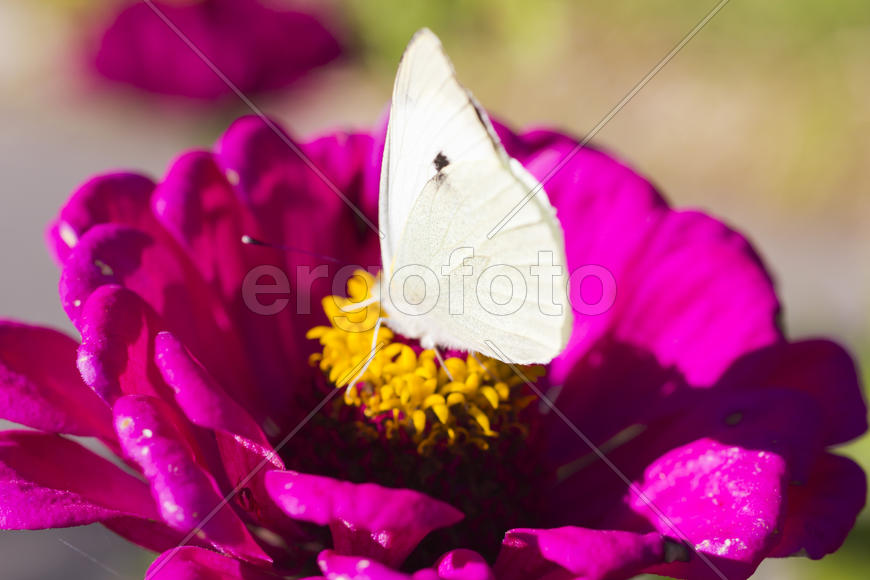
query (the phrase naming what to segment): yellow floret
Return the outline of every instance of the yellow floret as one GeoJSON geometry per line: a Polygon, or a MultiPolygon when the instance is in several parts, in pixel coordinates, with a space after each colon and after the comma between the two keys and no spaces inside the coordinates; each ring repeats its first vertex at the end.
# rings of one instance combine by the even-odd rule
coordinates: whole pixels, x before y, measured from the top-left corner
{"type": "MultiPolygon", "coordinates": [[[[498,429],[516,424],[516,415],[535,398],[524,389],[524,384],[509,365],[495,359],[469,353],[463,358],[450,356],[440,367],[434,350],[417,351],[410,345],[395,341],[395,334],[383,325],[379,327],[376,341],[374,335],[377,320],[384,316],[379,304],[371,301],[371,291],[376,281],[368,272],[359,271],[348,282],[348,297],[328,296],[322,302],[331,326],[319,326],[308,330],[307,338],[319,340],[323,352],[311,356],[310,363],[320,368],[337,388],[345,388],[344,403],[361,409],[364,416],[381,424],[387,437],[396,437],[402,431],[416,441],[418,452],[425,455],[440,444],[454,445],[467,443],[485,449],[490,445],[487,440],[498,436],[498,429]],[[383,344],[360,377],[359,370],[371,355],[372,344],[383,344]]],[[[523,366],[523,373],[534,380],[545,373],[542,366],[523,366]]]]}

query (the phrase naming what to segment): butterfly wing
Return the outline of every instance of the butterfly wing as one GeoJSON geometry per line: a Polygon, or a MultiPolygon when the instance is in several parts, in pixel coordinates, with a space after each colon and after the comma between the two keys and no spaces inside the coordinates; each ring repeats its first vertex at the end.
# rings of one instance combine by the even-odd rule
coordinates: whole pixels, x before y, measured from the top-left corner
{"type": "Polygon", "coordinates": [[[477,351],[516,363],[546,363],[559,354],[570,336],[572,316],[567,297],[567,276],[562,233],[551,206],[541,192],[530,201],[491,239],[487,235],[528,193],[534,185],[518,175],[522,170],[521,166],[508,170],[500,163],[476,161],[449,165],[427,183],[408,216],[404,238],[400,241],[395,258],[396,270],[388,283],[385,304],[390,317],[386,322],[403,334],[421,339],[422,344],[477,351]],[[542,263],[560,269],[561,277],[540,276],[542,263]],[[426,271],[434,273],[426,288],[418,287],[426,271]]]}
{"type": "Polygon", "coordinates": [[[454,70],[438,38],[429,29],[422,29],[414,35],[401,59],[393,91],[381,176],[379,196],[379,225],[384,237],[381,242],[382,264],[386,273],[392,271],[394,256],[405,227],[409,212],[428,181],[435,176],[441,164],[456,159],[472,160],[506,156],[485,114],[474,102],[467,90],[457,82],[454,70]]]}
{"type": "Polygon", "coordinates": [[[381,242],[386,287],[382,292],[382,302],[389,315],[386,323],[408,337],[419,338],[424,346],[439,346],[482,352],[518,363],[545,363],[555,357],[567,342],[571,327],[571,313],[567,298],[567,272],[562,231],[544,191],[521,204],[539,184],[520,164],[506,154],[485,114],[458,81],[438,39],[426,29],[415,35],[401,62],[394,92],[381,185],[380,219],[386,239],[381,242]],[[555,279],[535,274],[542,263],[561,269],[561,277],[555,279]],[[512,211],[515,215],[492,238],[488,234],[512,211]],[[487,344],[494,344],[500,352],[494,352],[487,344]]]}

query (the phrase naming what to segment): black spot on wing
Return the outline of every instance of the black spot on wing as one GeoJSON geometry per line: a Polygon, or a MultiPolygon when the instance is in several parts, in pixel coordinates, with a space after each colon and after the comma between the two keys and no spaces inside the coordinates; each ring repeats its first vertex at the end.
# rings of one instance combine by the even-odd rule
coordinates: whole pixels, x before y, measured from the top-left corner
{"type": "Polygon", "coordinates": [[[449,163],[448,159],[443,152],[439,152],[432,161],[437,171],[443,170],[449,163]]]}

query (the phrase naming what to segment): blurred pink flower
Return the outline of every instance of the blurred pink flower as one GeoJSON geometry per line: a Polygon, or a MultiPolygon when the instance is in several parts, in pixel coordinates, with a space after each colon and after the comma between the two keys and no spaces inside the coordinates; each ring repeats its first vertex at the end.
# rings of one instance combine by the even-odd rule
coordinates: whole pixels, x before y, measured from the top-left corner
{"type": "MultiPolygon", "coordinates": [[[[319,347],[305,333],[327,320],[317,308],[265,317],[245,307],[242,283],[250,269],[267,263],[290,273],[320,265],[315,256],[238,243],[244,233],[364,266],[378,265],[378,239],[314,172],[258,118],[244,118],[234,123],[213,150],[181,155],[158,184],[139,174],[98,175],[75,192],[49,231],[49,242],[61,266],[61,303],[81,336],[81,344],[53,330],[11,323],[0,326],[0,416],[37,430],[0,432],[0,525],[6,529],[34,529],[100,522],[130,540],[164,553],[151,567],[149,578],[264,579],[319,570],[327,579],[626,579],[644,571],[680,578],[718,578],[710,563],[731,580],[746,579],[764,558],[799,554],[819,558],[839,548],[865,501],[865,475],[855,463],[828,450],[866,431],[866,411],[852,359],[840,346],[823,340],[788,342],[778,324],[779,305],[769,276],[745,238],[705,214],[672,210],[648,182],[605,153],[584,148],[546,184],[565,231],[569,267],[599,264],[612,273],[619,288],[613,307],[598,316],[577,315],[571,342],[540,384],[563,385],[556,406],[633,483],[633,489],[593,453],[559,414],[528,406],[512,437],[500,437],[487,449],[464,447],[425,457],[398,439],[384,438],[338,398],[308,423],[301,422],[334,388],[308,359],[319,347]],[[97,437],[140,474],[133,476],[58,433],[97,437]],[[243,488],[224,506],[220,500],[239,484],[243,488]],[[288,434],[294,434],[276,456],[272,450],[288,434]]],[[[370,134],[333,134],[298,146],[344,194],[375,222],[383,130],[370,134]]],[[[570,136],[539,130],[520,134],[498,127],[506,149],[540,179],[577,145],[570,136]]],[[[294,289],[294,303],[315,305],[331,291],[330,279],[294,289]]]]}
{"type": "MultiPolygon", "coordinates": [[[[314,15],[282,9],[276,5],[255,0],[196,0],[183,2],[154,2],[154,7],[244,93],[257,93],[283,88],[310,71],[335,59],[342,51],[332,32],[314,15]]],[[[89,57],[96,72],[105,78],[150,92],[206,100],[215,100],[230,94],[231,90],[164,20],[157,12],[143,1],[132,1],[123,6],[104,30],[98,32],[99,37],[89,57]]]]}

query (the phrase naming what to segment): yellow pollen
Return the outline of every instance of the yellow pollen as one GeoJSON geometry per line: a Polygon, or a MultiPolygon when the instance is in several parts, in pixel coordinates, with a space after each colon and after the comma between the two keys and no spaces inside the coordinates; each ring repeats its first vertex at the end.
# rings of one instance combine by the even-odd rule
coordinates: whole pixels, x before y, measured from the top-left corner
{"type": "MultiPolygon", "coordinates": [[[[376,342],[374,335],[377,320],[385,316],[378,302],[372,302],[370,290],[377,281],[369,272],[359,271],[348,282],[348,297],[328,296],[323,300],[323,307],[331,326],[318,326],[309,330],[306,337],[319,340],[323,350],[311,356],[311,363],[318,366],[337,388],[345,388],[344,403],[359,409],[367,420],[388,438],[407,436],[413,440],[419,453],[427,454],[440,445],[471,444],[487,450],[490,440],[509,427],[524,434],[527,430],[518,420],[518,414],[536,398],[524,388],[523,380],[506,364],[495,359],[469,353],[463,358],[449,356],[440,367],[434,350],[420,350],[397,340],[390,328],[380,325],[376,342]],[[375,354],[362,376],[357,376],[372,352],[372,344],[384,344],[375,354]],[[354,309],[354,303],[366,305],[354,309]]],[[[523,373],[534,380],[545,374],[544,366],[522,366],[523,373]]],[[[361,425],[363,433],[371,438],[373,429],[361,425]]]]}

